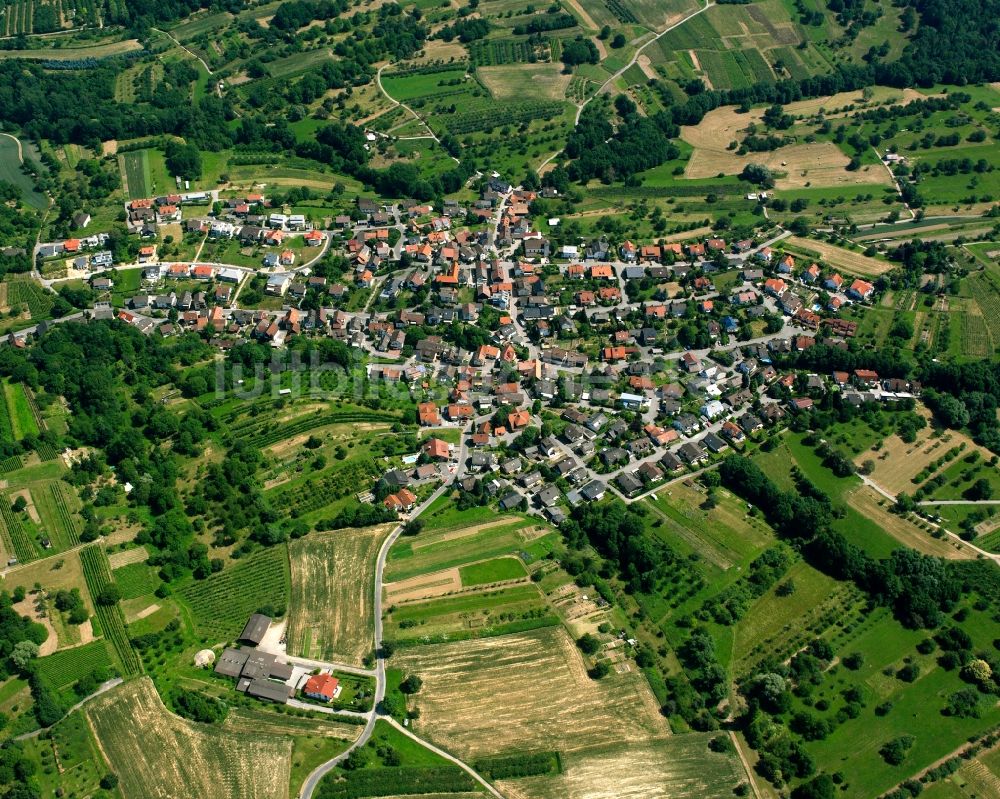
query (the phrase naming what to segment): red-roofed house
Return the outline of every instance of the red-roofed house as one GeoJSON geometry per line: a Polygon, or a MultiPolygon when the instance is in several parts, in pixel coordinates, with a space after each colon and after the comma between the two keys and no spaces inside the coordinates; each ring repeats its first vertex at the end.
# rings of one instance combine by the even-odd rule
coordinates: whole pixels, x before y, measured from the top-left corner
{"type": "Polygon", "coordinates": [[[786,285],[783,279],[777,278],[770,278],[765,281],[764,286],[766,292],[775,296],[781,296],[786,289],[786,285]]]}
{"type": "Polygon", "coordinates": [[[448,460],[450,457],[450,450],[449,445],[445,441],[435,438],[431,438],[423,445],[423,452],[432,459],[439,460],[448,460]]]}
{"type": "Polygon", "coordinates": [[[303,688],[303,694],[310,698],[326,702],[332,701],[340,692],[339,684],[339,680],[326,673],[313,675],[307,680],[303,688]]]}
{"type": "Polygon", "coordinates": [[[426,402],[418,404],[418,411],[419,423],[424,426],[428,426],[435,425],[440,423],[440,417],[437,406],[432,402],[426,402]]]}
{"type": "Polygon", "coordinates": [[[509,414],[508,419],[508,425],[513,430],[524,428],[530,423],[530,413],[526,410],[519,410],[509,414]]]}
{"type": "Polygon", "coordinates": [[[866,300],[870,299],[874,291],[874,286],[866,281],[859,279],[855,279],[847,291],[848,295],[859,300],[866,300]]]}

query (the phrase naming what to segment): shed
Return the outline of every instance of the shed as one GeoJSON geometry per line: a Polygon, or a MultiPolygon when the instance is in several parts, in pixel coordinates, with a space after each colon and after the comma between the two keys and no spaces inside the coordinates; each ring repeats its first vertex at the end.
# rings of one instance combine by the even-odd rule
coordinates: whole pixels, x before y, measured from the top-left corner
{"type": "Polygon", "coordinates": [[[286,704],[291,695],[292,689],[283,683],[279,683],[264,679],[253,679],[247,688],[246,693],[251,696],[262,699],[275,702],[282,704],[286,704]]]}
{"type": "Polygon", "coordinates": [[[246,643],[256,646],[262,641],[271,623],[270,617],[256,613],[251,615],[243,630],[237,640],[239,643],[246,643]]]}

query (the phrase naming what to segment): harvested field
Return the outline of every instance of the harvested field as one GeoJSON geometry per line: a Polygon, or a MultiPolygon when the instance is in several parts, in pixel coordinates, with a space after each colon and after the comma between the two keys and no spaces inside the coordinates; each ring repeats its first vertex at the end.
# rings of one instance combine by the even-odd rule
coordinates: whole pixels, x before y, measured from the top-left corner
{"type": "Polygon", "coordinates": [[[438,532],[423,533],[412,541],[412,547],[415,551],[425,547],[443,542],[474,536],[485,531],[500,527],[508,527],[520,520],[515,517],[502,517],[495,520],[477,525],[455,528],[451,528],[438,532]]]}
{"type": "Polygon", "coordinates": [[[862,91],[842,92],[834,95],[797,101],[783,106],[786,113],[797,116],[812,116],[822,110],[827,117],[837,114],[849,105],[855,106],[855,111],[862,107],[871,107],[878,104],[907,105],[913,101],[927,99],[926,95],[909,88],[900,90],[886,87],[874,87],[870,104],[865,103],[862,91]]]}
{"type": "Polygon", "coordinates": [[[560,65],[555,63],[542,63],[540,64],[514,64],[499,66],[486,66],[478,68],[478,75],[496,100],[507,100],[534,98],[557,100],[563,100],[572,76],[563,74],[560,65]]]}
{"type": "Polygon", "coordinates": [[[360,735],[362,728],[356,725],[337,722],[334,718],[326,719],[295,718],[270,712],[263,708],[232,708],[226,718],[222,728],[243,734],[254,733],[278,736],[310,735],[349,741],[353,741],[360,735]]]}
{"type": "Polygon", "coordinates": [[[449,593],[461,590],[462,585],[458,568],[451,568],[433,574],[423,575],[394,583],[384,584],[384,596],[386,604],[414,601],[442,596],[449,593]]]}
{"type": "Polygon", "coordinates": [[[880,166],[867,166],[852,172],[845,170],[850,159],[831,142],[817,142],[806,144],[792,144],[770,152],[739,155],[727,148],[751,122],[759,122],[764,114],[758,109],[742,115],[733,107],[725,107],[709,112],[698,126],[681,126],[681,137],[695,148],[685,169],[685,176],[692,179],[712,177],[720,174],[739,174],[748,163],[764,164],[776,174],[785,175],[776,179],[776,189],[803,188],[807,183],[814,187],[824,187],[869,184],[889,185],[888,173],[880,166]]]}
{"type": "Polygon", "coordinates": [[[646,77],[652,80],[657,80],[659,76],[652,67],[650,58],[646,55],[643,54],[638,57],[637,62],[638,65],[646,77]]]}
{"type": "Polygon", "coordinates": [[[866,277],[877,277],[893,269],[893,264],[873,258],[835,245],[810,239],[793,236],[785,240],[785,244],[813,254],[830,266],[846,273],[866,277]]]}
{"type": "Polygon", "coordinates": [[[693,733],[634,744],[614,744],[562,754],[562,774],[501,781],[497,785],[508,799],[723,799],[733,796],[733,788],[747,778],[736,755],[715,753],[708,749],[709,733],[693,733]]]}
{"type": "Polygon", "coordinates": [[[291,600],[287,633],[288,651],[296,655],[359,665],[373,645],[372,632],[374,628],[374,579],[375,561],[381,544],[394,526],[390,524],[358,530],[347,530],[315,533],[290,544],[291,582],[291,600]]]}
{"type": "Polygon", "coordinates": [[[463,758],[535,749],[575,750],[613,740],[624,743],[648,741],[651,736],[669,735],[669,730],[643,677],[635,672],[610,677],[598,683],[587,677],[584,662],[566,633],[559,627],[481,640],[406,649],[398,653],[399,666],[407,673],[419,674],[425,683],[415,702],[421,713],[415,730],[463,758]]]}
{"type": "Polygon", "coordinates": [[[902,492],[911,493],[916,487],[910,480],[922,471],[932,462],[944,456],[947,451],[965,442],[966,447],[960,457],[968,456],[973,450],[979,450],[986,461],[993,456],[986,450],[980,448],[965,435],[957,431],[948,431],[940,437],[932,438],[933,429],[927,428],[918,432],[917,440],[911,444],[904,443],[896,434],[884,439],[883,445],[877,453],[870,450],[863,451],[854,460],[859,467],[865,460],[874,460],[875,468],[869,476],[872,481],[895,496],[902,492]]]}
{"type": "Polygon", "coordinates": [[[80,60],[89,58],[100,59],[142,49],[141,43],[135,39],[129,39],[118,42],[71,48],[45,48],[34,50],[0,50],[0,58],[7,59],[11,58],[43,60],[80,60]]]}
{"type": "Polygon", "coordinates": [[[138,546],[130,549],[109,554],[108,558],[110,567],[113,570],[118,569],[131,564],[144,562],[148,559],[149,555],[146,549],[142,546],[138,546]]]}
{"type": "Polygon", "coordinates": [[[151,681],[144,677],[122,685],[87,704],[86,714],[102,752],[120,781],[119,788],[125,799],[174,799],[181,796],[217,795],[256,799],[284,799],[289,794],[291,743],[248,733],[236,734],[186,721],[170,713],[163,704],[151,681]]]}

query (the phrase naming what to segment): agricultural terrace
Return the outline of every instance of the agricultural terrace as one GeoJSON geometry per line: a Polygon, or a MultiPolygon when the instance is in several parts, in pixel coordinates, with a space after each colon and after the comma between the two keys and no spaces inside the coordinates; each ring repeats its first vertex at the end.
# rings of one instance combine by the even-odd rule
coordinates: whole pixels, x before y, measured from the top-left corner
{"type": "Polygon", "coordinates": [[[527,519],[517,516],[504,516],[498,519],[490,513],[491,521],[427,530],[415,537],[404,537],[398,540],[390,550],[386,565],[386,582],[395,582],[505,555],[524,555],[531,559],[541,557],[551,550],[559,536],[546,525],[540,526],[527,519]]]}
{"type": "Polygon", "coordinates": [[[671,736],[638,743],[615,743],[560,753],[561,773],[498,781],[499,790],[511,799],[657,799],[729,799],[738,785],[747,781],[746,774],[735,753],[717,753],[709,749],[708,742],[715,735],[706,733],[692,733],[679,736],[671,736]]]}
{"type": "Polygon", "coordinates": [[[372,650],[374,623],[373,598],[376,560],[379,549],[394,525],[382,525],[376,527],[313,533],[289,544],[291,570],[291,597],[286,634],[289,652],[303,657],[361,665],[362,659],[372,650]]]}
{"type": "Polygon", "coordinates": [[[383,74],[380,83],[390,96],[406,104],[440,137],[448,133],[460,139],[471,156],[488,160],[496,169],[513,174],[523,172],[527,164],[541,160],[562,148],[575,111],[558,90],[561,78],[551,65],[528,66],[530,77],[539,76],[538,80],[522,79],[530,93],[508,94],[495,99],[490,87],[507,92],[495,79],[488,87],[489,71],[485,80],[453,65],[432,65],[383,74]],[[518,136],[507,135],[518,130],[518,136]]]}
{"type": "Polygon", "coordinates": [[[289,570],[287,549],[283,544],[257,552],[246,557],[235,565],[203,580],[192,582],[176,594],[191,610],[196,632],[207,641],[232,641],[242,629],[250,615],[265,608],[271,611],[266,615],[283,616],[287,607],[289,591],[289,570]]]}
{"type": "Polygon", "coordinates": [[[745,5],[718,5],[691,19],[659,39],[647,52],[659,74],[679,83],[698,77],[714,89],[737,89],[785,78],[800,79],[828,71],[831,65],[845,54],[856,59],[871,46],[887,45],[898,56],[906,37],[899,31],[899,13],[887,13],[874,24],[860,28],[856,36],[843,36],[844,30],[824,7],[818,10],[818,19],[810,18],[809,25],[801,24],[814,8],[783,3],[779,0],[765,0],[745,5]]]}
{"type": "Polygon", "coordinates": [[[420,734],[464,758],[534,749],[557,749],[561,752],[612,741],[639,742],[670,732],[643,677],[634,672],[610,676],[598,684],[587,675],[583,659],[561,627],[474,641],[402,649],[392,662],[406,673],[419,674],[425,683],[414,703],[421,713],[413,728],[420,734]]]}
{"type": "Polygon", "coordinates": [[[215,795],[261,799],[285,799],[288,795],[291,746],[290,741],[246,732],[236,735],[225,730],[186,721],[170,713],[162,703],[149,678],[140,678],[120,686],[90,702],[85,711],[103,752],[120,781],[120,789],[125,799],[172,799],[179,796],[215,795]]]}

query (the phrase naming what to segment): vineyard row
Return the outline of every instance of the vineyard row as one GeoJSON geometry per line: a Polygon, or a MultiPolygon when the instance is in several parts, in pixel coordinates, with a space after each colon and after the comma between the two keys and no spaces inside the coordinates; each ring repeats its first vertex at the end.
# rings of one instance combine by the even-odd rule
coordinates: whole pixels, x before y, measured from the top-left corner
{"type": "Polygon", "coordinates": [[[103,590],[113,584],[112,578],[106,556],[97,544],[80,550],[80,557],[86,583],[94,601],[96,612],[105,636],[111,643],[121,663],[123,672],[127,677],[142,672],[142,665],[129,640],[122,610],[118,604],[108,605],[101,604],[96,600],[103,590]]]}

